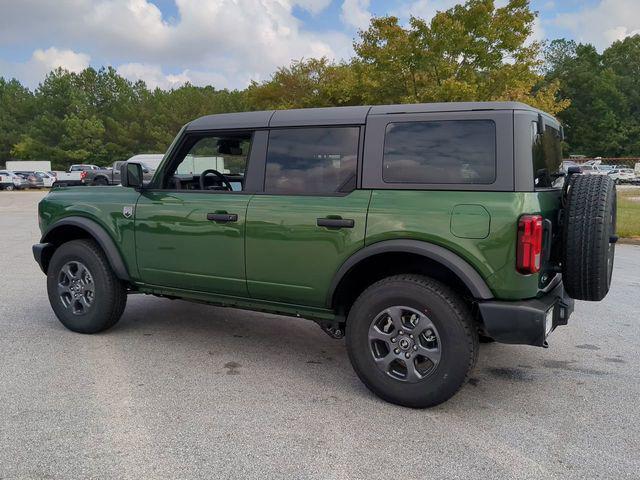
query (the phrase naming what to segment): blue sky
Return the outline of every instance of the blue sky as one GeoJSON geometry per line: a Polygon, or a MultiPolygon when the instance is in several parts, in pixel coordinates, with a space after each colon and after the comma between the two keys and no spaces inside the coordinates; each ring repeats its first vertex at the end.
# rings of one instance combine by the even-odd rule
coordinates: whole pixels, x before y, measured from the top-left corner
{"type": "MultiPolygon", "coordinates": [[[[34,89],[50,69],[60,66],[76,72],[87,66],[113,65],[122,75],[133,80],[143,79],[152,87],[172,88],[188,81],[195,84],[211,84],[220,88],[244,87],[252,80],[264,80],[278,67],[299,58],[325,55],[333,59],[348,58],[352,52],[351,45],[358,29],[366,26],[371,16],[395,15],[405,22],[411,14],[429,19],[438,10],[450,9],[458,0],[55,0],[0,0],[0,76],[17,78],[34,89]]],[[[533,37],[538,40],[564,37],[592,43],[601,50],[616,40],[640,32],[640,0],[531,0],[531,8],[539,13],[533,37]]],[[[495,0],[499,7],[509,0],[495,0]]]]}

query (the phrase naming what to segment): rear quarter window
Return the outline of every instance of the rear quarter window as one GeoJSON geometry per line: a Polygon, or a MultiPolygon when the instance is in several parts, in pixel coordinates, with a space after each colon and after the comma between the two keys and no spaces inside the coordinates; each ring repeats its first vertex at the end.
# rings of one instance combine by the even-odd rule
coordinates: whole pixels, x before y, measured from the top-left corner
{"type": "Polygon", "coordinates": [[[562,171],[562,143],[560,131],[557,129],[547,125],[542,133],[538,131],[538,123],[533,121],[531,125],[532,141],[532,150],[534,181],[535,188],[544,188],[561,187],[563,183],[563,177],[559,176],[562,171]]]}
{"type": "Polygon", "coordinates": [[[496,126],[493,120],[444,120],[439,121],[401,122],[387,124],[385,135],[383,162],[383,180],[388,183],[455,184],[490,184],[496,181],[496,126]]]}

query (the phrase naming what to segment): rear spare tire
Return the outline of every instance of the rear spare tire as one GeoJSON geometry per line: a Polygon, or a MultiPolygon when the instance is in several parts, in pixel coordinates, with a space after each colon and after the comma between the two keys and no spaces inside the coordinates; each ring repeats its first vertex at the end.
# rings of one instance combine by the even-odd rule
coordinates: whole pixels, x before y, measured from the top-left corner
{"type": "Polygon", "coordinates": [[[567,189],[563,231],[563,248],[562,271],[565,290],[570,297],[580,300],[597,301],[602,300],[609,291],[612,274],[616,240],[616,191],[614,181],[606,175],[571,175],[567,189]]]}

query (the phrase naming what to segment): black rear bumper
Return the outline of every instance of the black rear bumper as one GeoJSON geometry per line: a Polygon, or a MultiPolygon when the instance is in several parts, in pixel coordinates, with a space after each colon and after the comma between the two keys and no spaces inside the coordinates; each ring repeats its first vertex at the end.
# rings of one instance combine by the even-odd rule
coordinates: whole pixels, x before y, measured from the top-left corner
{"type": "Polygon", "coordinates": [[[564,289],[561,281],[554,289],[541,297],[528,300],[511,302],[503,301],[492,301],[478,303],[486,334],[501,343],[529,345],[547,347],[546,340],[550,333],[559,325],[566,325],[574,307],[574,300],[567,296],[564,289]]]}

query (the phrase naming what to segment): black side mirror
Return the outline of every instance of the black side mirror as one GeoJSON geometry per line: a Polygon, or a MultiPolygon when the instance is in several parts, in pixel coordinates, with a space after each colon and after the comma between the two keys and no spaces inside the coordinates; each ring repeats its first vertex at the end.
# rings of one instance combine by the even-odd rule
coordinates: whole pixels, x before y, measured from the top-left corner
{"type": "Polygon", "coordinates": [[[132,163],[124,162],[121,167],[121,183],[123,187],[128,187],[137,189],[143,187],[143,170],[141,165],[137,163],[132,163]]]}

